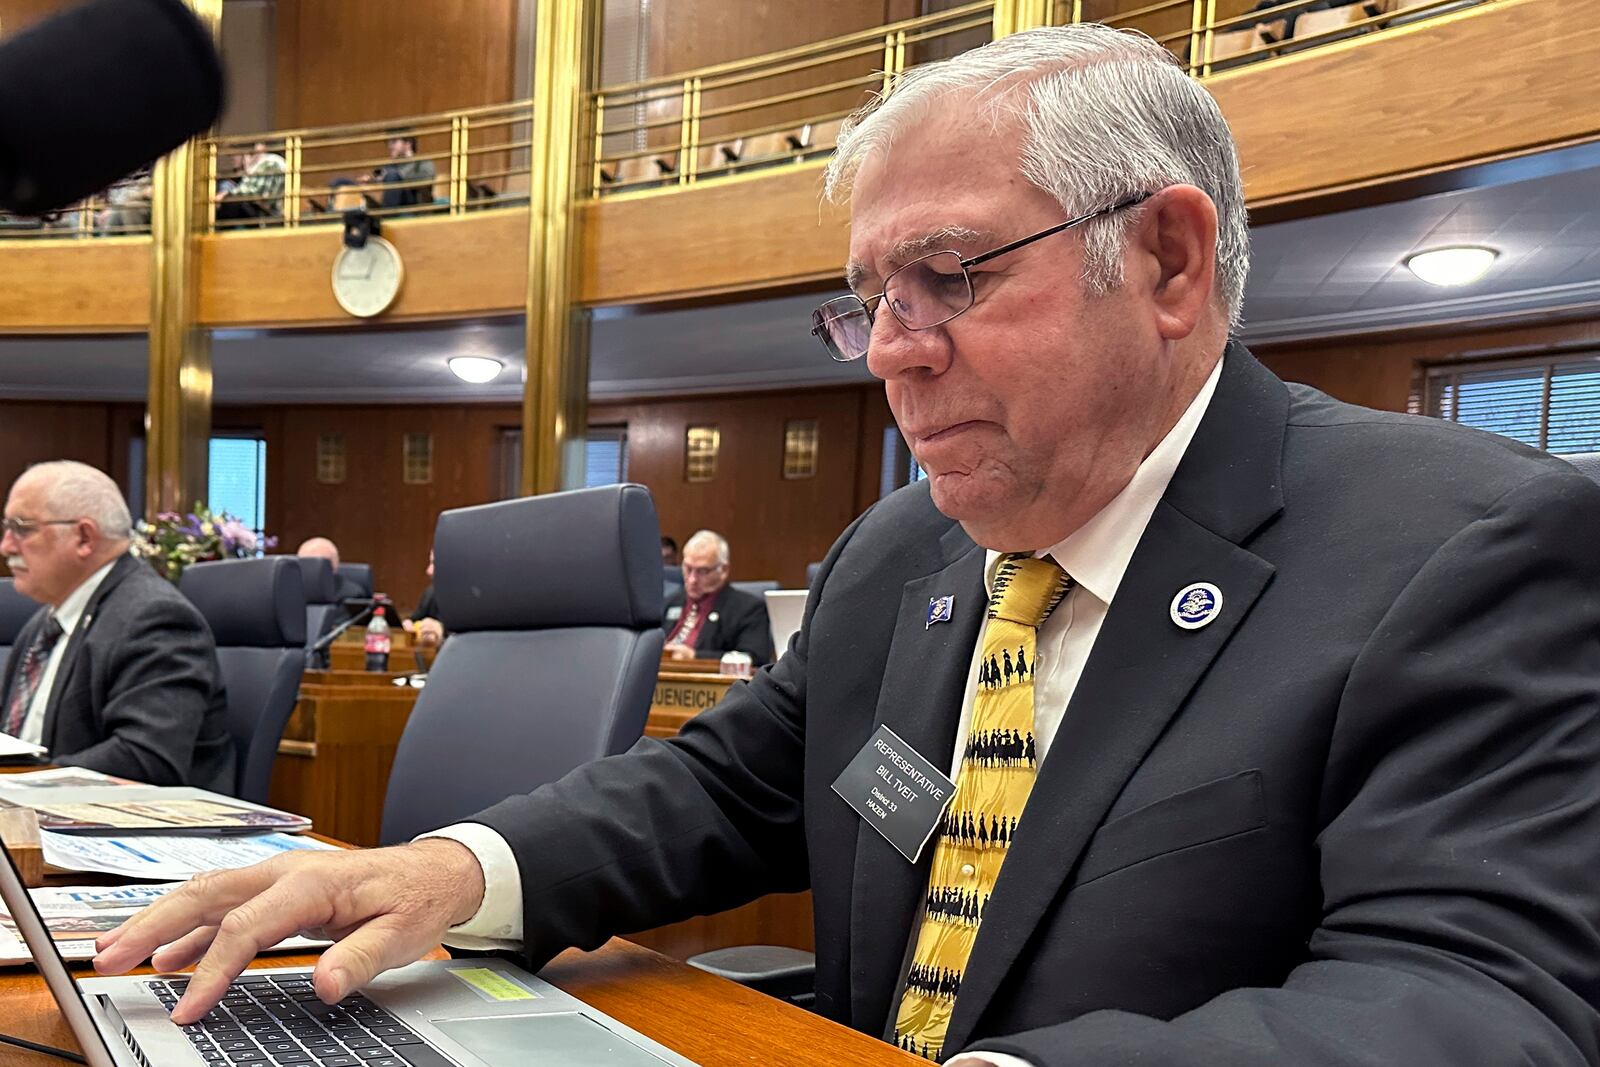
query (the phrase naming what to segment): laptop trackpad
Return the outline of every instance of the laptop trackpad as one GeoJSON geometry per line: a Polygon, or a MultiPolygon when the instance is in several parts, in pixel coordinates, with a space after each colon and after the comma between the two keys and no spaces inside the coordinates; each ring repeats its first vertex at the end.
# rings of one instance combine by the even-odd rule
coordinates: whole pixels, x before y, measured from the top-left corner
{"type": "Polygon", "coordinates": [[[430,1021],[443,1033],[491,1065],[543,1063],[565,1067],[661,1067],[664,1061],[584,1015],[575,1012],[430,1021]]]}

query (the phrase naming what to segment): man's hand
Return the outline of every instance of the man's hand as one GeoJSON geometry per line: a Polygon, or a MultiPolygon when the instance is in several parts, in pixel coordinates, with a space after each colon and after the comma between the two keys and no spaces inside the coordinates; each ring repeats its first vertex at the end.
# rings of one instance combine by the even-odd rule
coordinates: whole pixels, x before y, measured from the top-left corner
{"type": "Polygon", "coordinates": [[[313,975],[314,989],[323,1001],[334,1004],[385,970],[415,961],[436,946],[447,929],[466,921],[480,908],[484,891],[483,872],[470,849],[449,839],[430,839],[394,848],[352,852],[294,852],[242,870],[205,872],[97,940],[96,970],[103,974],[121,974],[150,958],[155,969],[172,972],[199,962],[185,993],[170,1015],[175,1024],[196,1022],[220,1000],[227,988],[260,951],[298,933],[337,941],[320,958],[313,975]]]}
{"type": "Polygon", "coordinates": [[[432,618],[424,618],[415,622],[413,631],[416,636],[421,647],[437,647],[442,644],[444,637],[444,627],[440,620],[432,618]]]}
{"type": "Polygon", "coordinates": [[[667,644],[663,650],[666,655],[675,660],[690,660],[695,658],[695,652],[692,647],[682,644],[667,644]]]}

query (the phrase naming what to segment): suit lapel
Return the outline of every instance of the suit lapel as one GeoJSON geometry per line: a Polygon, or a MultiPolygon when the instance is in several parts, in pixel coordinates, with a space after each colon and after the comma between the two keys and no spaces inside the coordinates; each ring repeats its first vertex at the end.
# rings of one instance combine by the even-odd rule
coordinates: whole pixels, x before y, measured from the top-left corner
{"type": "MultiPolygon", "coordinates": [[[[982,579],[984,552],[972,544],[957,524],[942,539],[947,565],[939,571],[905,584],[881,684],[874,725],[885,724],[938,768],[949,767],[966,684],[986,598],[982,579]],[[927,625],[930,599],[954,594],[950,622],[927,625]]],[[[851,962],[852,1018],[859,1029],[880,1033],[887,1019],[910,931],[915,929],[931,863],[932,847],[925,849],[919,864],[912,865],[879,834],[862,826],[857,836],[851,911],[851,962]]]]}
{"type": "Polygon", "coordinates": [[[46,708],[42,743],[53,750],[59,702],[68,690],[82,658],[86,640],[104,599],[133,569],[143,564],[133,556],[127,555],[120,558],[108,573],[88,602],[70,637],[54,680],[46,708]]]}
{"type": "Polygon", "coordinates": [[[1237,345],[1229,347],[1221,380],[1203,422],[1144,533],[1111,606],[1040,773],[984,917],[947,1033],[946,1048],[962,1048],[1035,928],[1056,899],[1118,795],[1272,578],[1273,565],[1237,545],[1282,509],[1278,475],[1288,399],[1282,384],[1237,345]],[[1181,629],[1169,617],[1170,606],[1178,591],[1195,582],[1212,582],[1224,593],[1221,614],[1200,630],[1181,629]]]}

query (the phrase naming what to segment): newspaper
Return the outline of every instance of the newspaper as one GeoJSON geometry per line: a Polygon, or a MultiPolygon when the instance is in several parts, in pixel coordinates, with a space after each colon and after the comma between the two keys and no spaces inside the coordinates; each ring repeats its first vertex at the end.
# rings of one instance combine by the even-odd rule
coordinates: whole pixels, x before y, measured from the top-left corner
{"type": "Polygon", "coordinates": [[[130,780],[111,776],[91,769],[67,766],[6,775],[0,784],[5,790],[66,789],[91,788],[115,786],[136,786],[140,784],[130,780]]]}
{"type": "MultiPolygon", "coordinates": [[[[111,887],[69,887],[32,889],[30,893],[60,954],[67,960],[87,960],[95,955],[95,940],[101,933],[114,929],[140,910],[179,886],[181,881],[167,884],[111,887]]],[[[31,963],[31,956],[10,916],[0,907],[0,966],[31,963]]],[[[328,944],[297,936],[286,940],[266,951],[302,951],[328,944]]]]}
{"type": "Polygon", "coordinates": [[[257,833],[267,831],[299,832],[310,828],[310,819],[195,787],[158,787],[112,778],[79,768],[60,768],[30,774],[0,775],[0,800],[35,809],[42,830],[91,833],[257,833]]]}
{"type": "Polygon", "coordinates": [[[161,882],[186,879],[201,871],[245,867],[290,851],[305,850],[334,850],[338,847],[307,836],[277,833],[254,836],[177,836],[155,835],[111,836],[68,834],[41,830],[40,837],[46,866],[60,871],[110,874],[138,880],[161,882]]]}

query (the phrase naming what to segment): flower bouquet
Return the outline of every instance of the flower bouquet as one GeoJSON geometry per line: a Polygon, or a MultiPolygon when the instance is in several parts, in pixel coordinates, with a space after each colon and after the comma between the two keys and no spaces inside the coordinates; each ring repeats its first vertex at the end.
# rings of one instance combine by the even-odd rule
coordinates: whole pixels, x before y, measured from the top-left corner
{"type": "Polygon", "coordinates": [[[165,577],[175,584],[188,564],[203,561],[253,557],[276,545],[276,538],[261,537],[237,518],[225,512],[215,512],[197,503],[193,512],[186,515],[170,512],[159,513],[153,522],[141,520],[137,523],[133,541],[133,554],[148,561],[165,577]]]}

